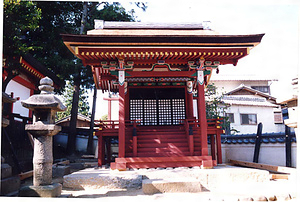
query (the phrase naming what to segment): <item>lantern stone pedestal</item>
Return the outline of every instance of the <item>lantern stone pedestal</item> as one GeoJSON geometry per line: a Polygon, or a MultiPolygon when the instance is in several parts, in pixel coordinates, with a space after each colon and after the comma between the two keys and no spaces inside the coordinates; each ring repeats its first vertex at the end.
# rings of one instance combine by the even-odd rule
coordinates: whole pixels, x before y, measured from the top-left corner
{"type": "Polygon", "coordinates": [[[62,111],[66,109],[66,108],[56,96],[52,94],[53,90],[53,82],[50,78],[46,77],[41,79],[39,89],[41,90],[41,94],[31,96],[26,100],[21,102],[23,106],[32,110],[33,112],[33,124],[27,124],[24,129],[31,134],[34,138],[34,145],[33,168],[33,186],[28,186],[21,188],[19,192],[19,196],[42,197],[56,197],[61,195],[62,185],[58,183],[52,183],[52,167],[53,161],[52,140],[52,136],[56,135],[62,128],[59,126],[55,125],[55,116],[57,111],[62,111]]]}

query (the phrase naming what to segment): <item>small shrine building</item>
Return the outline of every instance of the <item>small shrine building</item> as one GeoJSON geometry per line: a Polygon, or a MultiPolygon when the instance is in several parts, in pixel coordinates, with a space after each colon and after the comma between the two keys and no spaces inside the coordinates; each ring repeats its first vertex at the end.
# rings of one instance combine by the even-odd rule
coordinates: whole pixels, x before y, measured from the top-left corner
{"type": "Polygon", "coordinates": [[[219,65],[230,64],[236,65],[238,60],[248,55],[251,49],[259,44],[264,34],[246,35],[221,35],[209,29],[204,27],[202,23],[168,24],[133,22],[111,22],[99,20],[95,20],[95,29],[87,32],[87,35],[79,35],[61,34],[65,44],[74,55],[81,59],[84,65],[91,67],[97,89],[119,93],[119,120],[109,120],[102,123],[100,130],[96,132],[98,139],[98,165],[100,166],[110,160],[109,153],[105,159],[105,147],[109,147],[108,138],[117,136],[119,145],[118,156],[111,164],[112,169],[124,170],[128,168],[143,168],[191,166],[201,166],[205,168],[211,168],[222,161],[220,136],[223,132],[218,119],[207,120],[206,113],[204,91],[213,72],[218,71],[219,65]],[[195,108],[197,112],[197,119],[194,115],[193,99],[197,101],[195,108]],[[211,145],[209,153],[208,138],[211,145]]]}

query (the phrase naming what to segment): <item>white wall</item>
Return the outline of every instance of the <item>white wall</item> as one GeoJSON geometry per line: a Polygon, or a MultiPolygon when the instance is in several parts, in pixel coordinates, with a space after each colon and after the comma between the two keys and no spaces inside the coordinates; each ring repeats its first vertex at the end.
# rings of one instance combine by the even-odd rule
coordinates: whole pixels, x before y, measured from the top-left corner
{"type": "Polygon", "coordinates": [[[228,108],[227,113],[233,113],[234,115],[234,123],[230,124],[231,128],[233,128],[241,132],[238,133],[241,134],[249,134],[256,133],[257,131],[257,125],[241,125],[241,121],[240,114],[257,114],[257,124],[261,122],[263,124],[263,128],[262,133],[279,132],[284,132],[284,125],[282,124],[275,124],[274,121],[274,117],[273,108],[271,107],[246,106],[234,105],[233,105],[228,108]]]}
{"type": "Polygon", "coordinates": [[[28,117],[29,115],[29,109],[25,108],[21,105],[21,101],[25,100],[30,97],[30,89],[25,87],[18,83],[12,80],[8,83],[8,85],[5,92],[10,95],[11,91],[12,92],[14,93],[14,97],[20,97],[20,100],[15,102],[13,106],[13,113],[16,113],[21,115],[22,116],[28,117]]]}
{"type": "MultiPolygon", "coordinates": [[[[273,165],[282,166],[286,166],[286,159],[285,154],[286,156],[285,147],[285,143],[267,143],[269,144],[262,143],[260,149],[258,163],[273,165]]],[[[222,144],[222,157],[223,163],[229,163],[228,159],[246,161],[253,162],[253,158],[254,154],[255,144],[222,144]]],[[[297,147],[296,143],[292,143],[292,149],[291,153],[292,163],[291,161],[292,167],[296,167],[297,159],[297,147]]]]}
{"type": "Polygon", "coordinates": [[[214,83],[217,88],[217,92],[220,93],[226,93],[231,91],[238,87],[242,84],[249,87],[254,86],[268,86],[268,81],[249,81],[231,80],[230,81],[224,80],[213,80],[213,78],[210,82],[210,83],[214,83]]]}

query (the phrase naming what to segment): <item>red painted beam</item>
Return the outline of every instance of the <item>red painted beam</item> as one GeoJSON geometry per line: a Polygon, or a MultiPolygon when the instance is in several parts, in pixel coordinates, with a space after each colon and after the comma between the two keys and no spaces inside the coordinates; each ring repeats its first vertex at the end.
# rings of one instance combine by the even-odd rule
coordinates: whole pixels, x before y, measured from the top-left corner
{"type": "Polygon", "coordinates": [[[143,71],[129,71],[126,73],[130,74],[126,77],[192,77],[192,76],[196,71],[194,70],[192,71],[165,71],[167,72],[151,71],[147,72],[143,71]]]}

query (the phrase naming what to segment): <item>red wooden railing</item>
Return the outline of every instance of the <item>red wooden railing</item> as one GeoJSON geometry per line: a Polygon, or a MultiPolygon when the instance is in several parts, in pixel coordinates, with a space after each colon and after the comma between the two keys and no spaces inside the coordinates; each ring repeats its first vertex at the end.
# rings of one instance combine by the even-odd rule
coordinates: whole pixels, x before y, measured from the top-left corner
{"type": "Polygon", "coordinates": [[[189,151],[191,156],[195,155],[194,154],[194,138],[193,129],[193,125],[195,125],[196,121],[196,119],[183,119],[185,120],[181,120],[181,123],[182,121],[185,129],[186,135],[188,141],[189,151]]]}
{"type": "MultiPolygon", "coordinates": [[[[223,132],[223,131],[220,125],[222,119],[220,118],[216,118],[218,119],[207,119],[207,135],[210,136],[211,148],[211,154],[214,161],[215,159],[218,163],[222,163],[221,144],[221,136],[220,136],[223,132]],[[217,153],[216,150],[216,144],[217,146],[217,153]],[[217,160],[216,158],[216,154],[217,156],[217,160]]],[[[194,147],[194,130],[196,133],[200,133],[200,120],[198,119],[183,119],[185,120],[181,120],[185,128],[186,133],[188,141],[189,149],[191,157],[194,153],[195,148],[194,147]]]]}
{"type": "MultiPolygon", "coordinates": [[[[217,161],[218,163],[222,163],[221,146],[221,139],[220,134],[221,136],[222,130],[220,125],[222,119],[218,118],[216,119],[207,119],[207,135],[210,136],[211,146],[211,151],[212,159],[217,161]],[[217,153],[216,150],[216,145],[217,147],[217,153]],[[217,154],[217,159],[215,158],[217,154]]],[[[184,127],[184,128],[188,142],[190,156],[193,156],[195,152],[195,142],[194,135],[200,135],[200,119],[183,119],[185,120],[180,120],[184,127]]],[[[99,126],[99,132],[97,136],[102,139],[102,137],[109,136],[118,136],[119,122],[118,120],[108,120],[104,121],[96,121],[95,126],[99,126]]],[[[125,122],[126,128],[132,128],[132,147],[133,157],[136,157],[138,153],[138,144],[137,131],[137,127],[140,123],[141,120],[126,120],[125,122]]],[[[103,155],[102,150],[99,154],[103,155]]]]}

